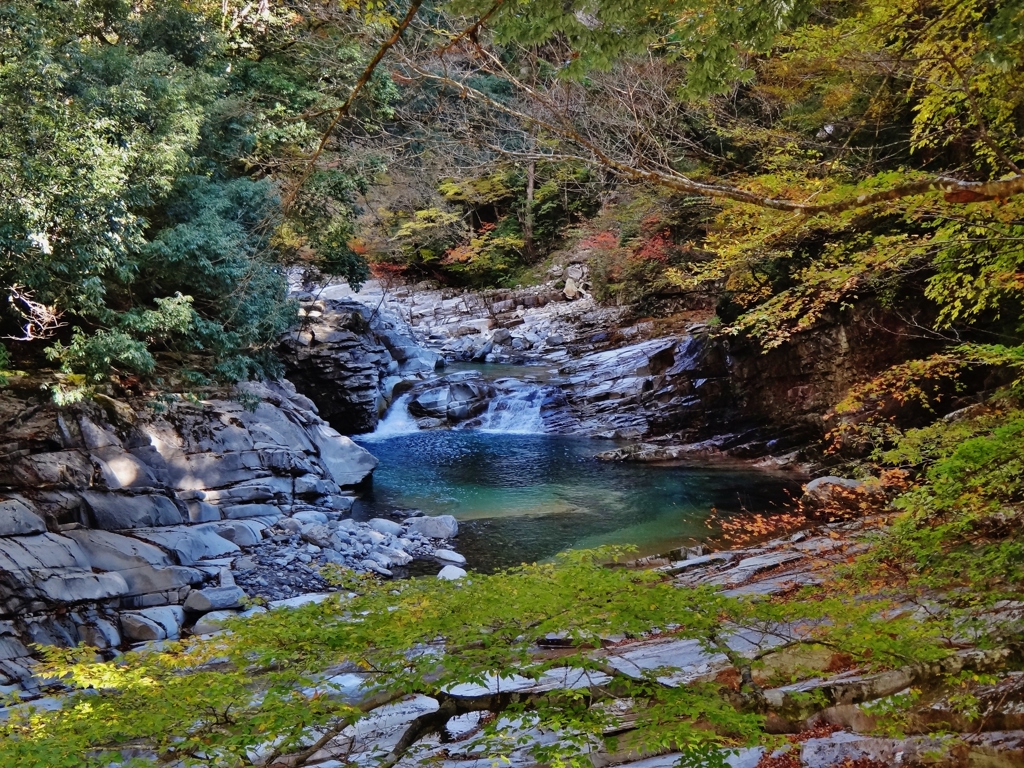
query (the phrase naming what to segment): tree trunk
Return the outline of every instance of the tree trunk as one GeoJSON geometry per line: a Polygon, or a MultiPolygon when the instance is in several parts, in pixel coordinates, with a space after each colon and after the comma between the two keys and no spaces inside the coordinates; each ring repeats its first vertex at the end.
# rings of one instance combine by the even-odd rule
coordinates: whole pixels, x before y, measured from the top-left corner
{"type": "Polygon", "coordinates": [[[534,213],[533,209],[535,188],[536,162],[531,160],[527,168],[527,175],[526,198],[523,224],[524,242],[524,251],[528,260],[532,262],[535,258],[536,254],[534,239],[534,213]]]}

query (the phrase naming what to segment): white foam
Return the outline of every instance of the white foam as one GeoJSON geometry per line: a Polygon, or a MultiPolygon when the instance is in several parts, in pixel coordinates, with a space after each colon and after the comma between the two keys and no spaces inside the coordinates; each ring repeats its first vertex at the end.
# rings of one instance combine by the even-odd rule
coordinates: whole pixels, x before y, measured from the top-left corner
{"type": "Polygon", "coordinates": [[[417,422],[409,413],[408,404],[411,398],[411,393],[406,393],[397,398],[386,412],[384,418],[379,422],[376,431],[359,436],[361,440],[366,441],[385,439],[398,436],[417,433],[419,429],[417,422]]]}

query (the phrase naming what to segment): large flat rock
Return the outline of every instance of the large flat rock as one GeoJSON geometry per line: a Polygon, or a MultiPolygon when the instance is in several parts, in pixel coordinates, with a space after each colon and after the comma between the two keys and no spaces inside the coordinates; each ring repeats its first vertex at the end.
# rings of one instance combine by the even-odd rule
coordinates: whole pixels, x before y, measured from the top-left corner
{"type": "Polygon", "coordinates": [[[80,494],[89,514],[94,526],[104,530],[120,530],[156,526],[177,525],[183,522],[182,513],[170,498],[160,495],[144,495],[134,496],[94,491],[87,491],[80,494]]]}
{"type": "Polygon", "coordinates": [[[215,524],[200,524],[202,525],[140,529],[132,531],[132,535],[163,548],[172,554],[179,564],[184,566],[193,565],[204,559],[217,558],[241,552],[238,546],[220,535],[215,524]]]}
{"type": "Polygon", "coordinates": [[[0,499],[0,537],[13,536],[21,536],[46,532],[46,525],[43,519],[31,509],[26,501],[21,498],[16,497],[12,498],[0,499]]]}
{"type": "Polygon", "coordinates": [[[88,559],[75,540],[50,533],[0,539],[0,604],[6,612],[13,613],[39,602],[46,604],[68,604],[107,599],[124,595],[128,592],[128,585],[122,576],[116,573],[92,573],[88,559]]]}
{"type": "Polygon", "coordinates": [[[342,435],[331,427],[323,424],[314,427],[310,433],[319,451],[319,458],[335,482],[342,487],[350,487],[358,485],[369,478],[379,461],[370,453],[347,437],[342,435]]]}
{"type": "Polygon", "coordinates": [[[127,595],[138,595],[166,591],[200,583],[203,579],[203,573],[195,569],[174,565],[172,559],[165,551],[154,545],[134,538],[106,531],[81,529],[67,532],[67,536],[77,542],[89,560],[93,570],[119,573],[127,585],[127,595]]]}

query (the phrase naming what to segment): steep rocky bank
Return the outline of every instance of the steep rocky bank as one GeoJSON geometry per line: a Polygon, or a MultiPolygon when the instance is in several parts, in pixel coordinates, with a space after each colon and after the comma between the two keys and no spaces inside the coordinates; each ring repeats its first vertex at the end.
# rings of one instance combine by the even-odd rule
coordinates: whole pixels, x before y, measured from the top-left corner
{"type": "Polygon", "coordinates": [[[44,393],[9,388],[0,397],[0,657],[0,691],[35,686],[29,644],[71,646],[83,642],[101,649],[116,649],[128,643],[175,638],[184,631],[208,632],[223,611],[238,612],[254,599],[272,602],[327,588],[318,567],[328,564],[387,575],[418,557],[432,558],[458,530],[453,519],[355,522],[346,518],[358,489],[371,475],[377,459],[318,417],[315,406],[286,382],[241,385],[239,401],[217,398],[152,404],[123,402],[104,396],[58,409],[44,393]]]}
{"type": "MultiPolygon", "coordinates": [[[[409,355],[410,344],[418,343],[449,362],[495,363],[494,374],[500,376],[501,364],[535,365],[555,372],[550,381],[560,392],[546,395],[545,424],[546,431],[690,445],[703,454],[724,453],[745,459],[772,455],[799,458],[793,451],[821,440],[827,429],[826,414],[851,385],[889,365],[926,350],[928,343],[906,333],[902,322],[871,303],[861,304],[792,337],[790,341],[767,352],[751,340],[720,335],[704,323],[691,319],[669,334],[654,320],[633,318],[624,307],[603,307],[585,292],[575,292],[572,300],[552,282],[538,287],[475,294],[421,285],[384,288],[372,282],[356,294],[346,286],[330,286],[319,293],[314,329],[308,333],[308,349],[291,357],[337,359],[329,340],[357,313],[383,330],[379,347],[364,353],[355,386],[364,386],[363,417],[353,420],[353,427],[366,427],[407,385],[398,377],[414,369],[419,380],[430,380],[437,360],[409,355]]],[[[483,390],[458,396],[460,408],[448,419],[428,407],[417,413],[424,427],[457,426],[481,412],[494,393],[483,390]]],[[[324,410],[333,394],[317,394],[314,382],[304,389],[324,410]]],[[[450,388],[451,382],[439,381],[437,386],[450,388]]]]}

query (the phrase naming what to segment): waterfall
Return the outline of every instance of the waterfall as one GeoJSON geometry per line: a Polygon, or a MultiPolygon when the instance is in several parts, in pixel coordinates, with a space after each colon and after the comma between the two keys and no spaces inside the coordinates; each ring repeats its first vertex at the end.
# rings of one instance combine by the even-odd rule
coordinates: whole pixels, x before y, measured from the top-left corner
{"type": "Polygon", "coordinates": [[[487,410],[480,418],[479,431],[511,434],[541,434],[547,431],[541,412],[541,408],[546,398],[546,392],[544,388],[529,385],[506,392],[501,392],[492,399],[487,410]]]}
{"type": "MultiPolygon", "coordinates": [[[[508,434],[543,434],[548,432],[542,413],[542,407],[552,396],[552,387],[508,378],[496,381],[497,391],[487,404],[487,409],[480,415],[460,423],[454,423],[449,416],[449,428],[508,434]]],[[[396,398],[379,423],[374,432],[360,435],[362,441],[382,440],[405,435],[416,434],[421,431],[417,419],[410,414],[409,405],[414,398],[423,396],[423,392],[414,389],[396,398]]]]}
{"type": "Polygon", "coordinates": [[[419,432],[416,420],[411,416],[408,410],[408,404],[412,397],[412,393],[405,393],[395,400],[386,412],[384,418],[380,420],[376,429],[373,433],[368,433],[360,436],[361,441],[383,439],[419,432]]]}

